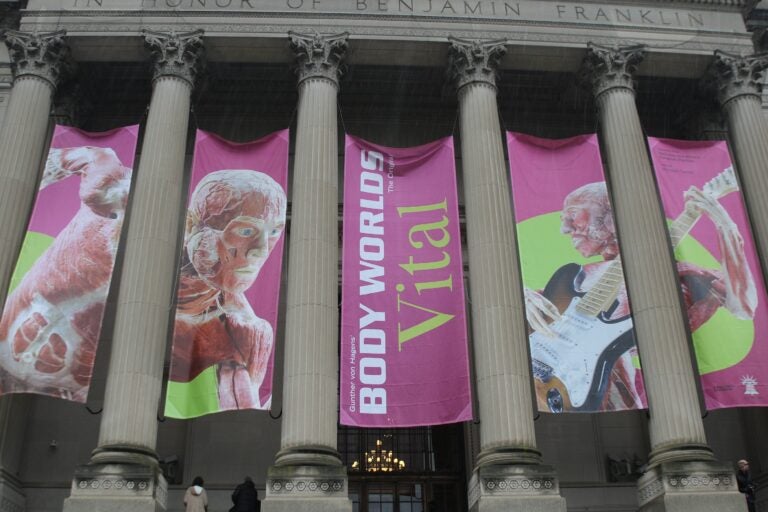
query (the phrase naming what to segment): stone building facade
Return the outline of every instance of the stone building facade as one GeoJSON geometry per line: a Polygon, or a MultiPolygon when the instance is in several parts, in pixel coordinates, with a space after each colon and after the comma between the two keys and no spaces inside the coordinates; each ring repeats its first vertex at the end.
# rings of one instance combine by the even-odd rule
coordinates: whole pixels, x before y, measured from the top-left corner
{"type": "MultiPolygon", "coordinates": [[[[53,121],[95,131],[140,122],[143,132],[130,215],[87,407],[42,397],[17,395],[0,400],[0,511],[182,510],[181,496],[195,475],[205,475],[213,512],[228,510],[230,490],[248,473],[256,479],[265,511],[414,511],[729,511],[746,510],[734,482],[734,461],[750,457],[756,475],[768,474],[768,417],[762,409],[703,412],[644,135],[687,139],[727,138],[743,188],[763,269],[768,263],[768,119],[762,72],[768,65],[768,4],[733,0],[579,2],[546,0],[27,0],[20,3],[0,1],[5,43],[0,53],[0,286],[6,291],[34,197],[41,163],[53,121]],[[457,138],[459,179],[471,314],[477,420],[457,427],[367,432],[337,426],[338,289],[342,140],[345,131],[390,146],[417,145],[452,133],[457,138]],[[271,413],[226,413],[190,421],[165,420],[160,411],[178,247],[194,127],[244,142],[287,126],[291,126],[290,215],[277,342],[276,389],[271,413]],[[615,208],[652,412],[552,416],[534,412],[503,135],[503,128],[553,138],[598,130],[615,208]],[[379,438],[411,451],[414,470],[386,477],[359,474],[353,462],[379,438]],[[325,357],[307,361],[310,346],[325,357]]],[[[768,511],[768,490],[757,496],[768,511]]]]}

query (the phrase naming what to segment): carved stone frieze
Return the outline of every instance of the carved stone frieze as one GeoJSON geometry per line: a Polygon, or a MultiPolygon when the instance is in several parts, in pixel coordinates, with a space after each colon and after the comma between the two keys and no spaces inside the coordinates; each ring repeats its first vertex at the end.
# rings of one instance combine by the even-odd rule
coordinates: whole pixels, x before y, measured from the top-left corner
{"type": "MultiPolygon", "coordinates": [[[[121,500],[134,497],[151,498],[165,509],[167,505],[167,485],[162,476],[157,475],[153,469],[149,470],[145,468],[126,468],[122,471],[114,466],[102,469],[98,468],[79,468],[73,481],[71,495],[69,499],[69,510],[78,510],[78,504],[102,501],[106,506],[116,500],[121,500]]],[[[63,510],[68,510],[67,502],[63,510]]]]}
{"type": "Polygon", "coordinates": [[[545,492],[556,489],[556,480],[553,478],[518,478],[506,479],[491,478],[487,479],[482,479],[482,484],[486,492],[493,494],[525,494],[545,492]]]}
{"type": "Polygon", "coordinates": [[[152,54],[154,70],[153,76],[155,80],[164,76],[173,76],[187,80],[193,87],[204,64],[205,51],[202,37],[204,32],[201,30],[179,33],[173,31],[169,32],[157,32],[144,30],[145,46],[152,54]]]}
{"type": "Polygon", "coordinates": [[[520,465],[516,466],[502,465],[490,465],[481,467],[473,473],[468,486],[468,502],[470,510],[478,500],[486,498],[522,498],[531,497],[542,498],[547,497],[552,498],[560,496],[559,483],[553,467],[538,465],[520,465]]]}
{"type": "Polygon", "coordinates": [[[151,497],[164,506],[167,502],[167,489],[164,483],[155,481],[151,478],[125,478],[118,476],[104,476],[92,478],[74,478],[72,495],[79,498],[130,497],[151,497]]]}
{"type": "Polygon", "coordinates": [[[310,78],[325,78],[337,85],[343,72],[342,62],[347,50],[349,33],[345,32],[330,36],[323,36],[318,33],[312,34],[304,34],[289,32],[290,46],[296,56],[296,67],[299,83],[310,78]]]}
{"type": "Polygon", "coordinates": [[[70,57],[70,51],[65,39],[66,31],[62,30],[44,33],[32,33],[13,30],[5,30],[0,36],[8,48],[15,78],[19,78],[23,76],[34,76],[47,81],[55,88],[73,71],[73,63],[70,57]]]}
{"type": "Polygon", "coordinates": [[[637,67],[644,57],[644,45],[622,46],[604,46],[589,42],[588,51],[582,64],[582,78],[591,85],[593,93],[595,97],[611,89],[622,88],[634,91],[634,83],[633,76],[637,67]]]}
{"type": "Polygon", "coordinates": [[[276,479],[268,481],[268,487],[267,492],[271,495],[321,496],[332,496],[330,495],[346,496],[345,480],[341,479],[308,479],[300,478],[298,479],[276,479]]]}
{"type": "Polygon", "coordinates": [[[123,491],[128,494],[131,494],[135,491],[146,491],[150,488],[151,482],[148,478],[139,480],[134,479],[114,478],[94,478],[86,479],[76,480],[76,487],[81,490],[86,490],[90,489],[95,490],[112,490],[118,492],[123,491]]]}
{"type": "MultiPolygon", "coordinates": [[[[416,28],[408,26],[393,26],[385,24],[366,26],[366,34],[391,38],[445,38],[451,35],[466,39],[475,38],[479,29],[487,37],[507,38],[510,44],[557,43],[567,46],[587,44],[586,35],[581,31],[573,31],[570,27],[557,33],[552,33],[533,23],[521,22],[521,29],[511,32],[488,20],[473,20],[473,30],[462,30],[461,26],[447,27],[443,24],[431,24],[426,22],[439,20],[426,19],[425,23],[416,28]]],[[[268,13],[237,12],[222,21],[210,22],[208,13],[191,11],[185,13],[184,18],[176,18],[173,23],[166,20],[168,13],[161,11],[142,11],[142,18],[145,23],[152,22],[155,30],[163,32],[174,30],[191,30],[201,27],[207,32],[256,35],[273,34],[283,34],[289,29],[268,13]],[[255,16],[261,21],[249,23],[255,16]]],[[[674,47],[681,51],[710,52],[717,48],[736,53],[744,50],[745,44],[738,39],[709,41],[693,38],[682,41],[677,38],[654,30],[653,35],[653,44],[662,47],[674,47]]],[[[55,18],[57,23],[50,23],[40,17],[34,20],[35,26],[42,30],[54,30],[63,25],[71,32],[88,34],[104,30],[97,24],[89,24],[78,21],[84,16],[100,16],[100,10],[82,11],[52,10],[46,13],[48,17],[55,18]]],[[[134,32],[141,29],[141,23],[136,21],[135,11],[110,10],[110,16],[115,22],[108,27],[115,32],[134,32]]],[[[599,35],[600,26],[583,22],[579,27],[589,31],[589,40],[596,44],[625,46],[633,42],[621,37],[623,33],[599,35]]],[[[329,21],[323,28],[330,33],[337,33],[346,30],[350,25],[329,21]]],[[[302,18],[298,12],[295,17],[302,18]]]]}
{"type": "Polygon", "coordinates": [[[664,492],[664,486],[662,478],[658,478],[639,488],[638,491],[638,501],[641,505],[651,501],[664,492]]]}
{"type": "Polygon", "coordinates": [[[735,481],[733,475],[728,473],[714,473],[693,471],[686,474],[668,474],[660,476],[642,484],[638,488],[638,502],[641,507],[663,494],[676,493],[690,493],[735,491],[735,481]]]}
{"type": "Polygon", "coordinates": [[[455,86],[457,90],[468,84],[480,82],[495,87],[499,61],[506,53],[506,39],[488,40],[484,41],[459,39],[451,36],[449,40],[451,44],[449,57],[448,73],[451,81],[455,86]]]}
{"type": "Polygon", "coordinates": [[[745,56],[734,55],[721,51],[715,51],[715,59],[711,71],[717,90],[718,101],[723,105],[739,96],[748,95],[761,96],[763,84],[762,85],[763,72],[768,66],[768,53],[745,56]]]}

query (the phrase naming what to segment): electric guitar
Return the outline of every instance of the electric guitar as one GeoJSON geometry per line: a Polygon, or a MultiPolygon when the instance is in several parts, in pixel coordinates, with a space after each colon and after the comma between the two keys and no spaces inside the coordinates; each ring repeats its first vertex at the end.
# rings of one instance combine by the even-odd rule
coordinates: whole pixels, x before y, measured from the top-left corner
{"type": "MultiPolygon", "coordinates": [[[[553,412],[574,411],[598,411],[610,381],[610,373],[617,360],[636,344],[632,321],[629,315],[614,319],[610,318],[618,304],[617,296],[623,285],[623,271],[619,257],[610,262],[593,287],[585,293],[575,290],[575,280],[581,271],[581,266],[574,263],[563,266],[552,276],[542,293],[561,312],[561,318],[548,326],[555,335],[551,336],[533,330],[529,335],[534,381],[539,409],[553,412]]],[[[704,185],[702,191],[716,199],[738,190],[733,168],[729,167],[704,185]]],[[[673,248],[689,233],[700,217],[700,213],[687,208],[669,227],[673,248]]],[[[619,389],[620,392],[631,393],[625,389],[619,389]]]]}

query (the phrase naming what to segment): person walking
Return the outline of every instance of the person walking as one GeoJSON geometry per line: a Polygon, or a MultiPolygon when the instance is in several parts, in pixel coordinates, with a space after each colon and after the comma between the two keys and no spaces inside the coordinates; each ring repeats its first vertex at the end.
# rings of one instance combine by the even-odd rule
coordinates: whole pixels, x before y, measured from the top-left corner
{"type": "Polygon", "coordinates": [[[755,486],[753,482],[749,468],[749,462],[744,459],[737,461],[738,470],[737,473],[737,477],[738,491],[746,495],[745,496],[749,512],[756,512],[755,499],[755,486]]]}
{"type": "Polygon", "coordinates": [[[208,508],[208,500],[206,491],[203,487],[204,481],[202,477],[196,476],[193,481],[192,485],[186,491],[184,497],[185,512],[207,512],[208,508]]]}
{"type": "Polygon", "coordinates": [[[258,494],[253,481],[250,476],[246,476],[243,483],[238,485],[232,495],[232,500],[234,505],[230,510],[230,512],[260,512],[260,503],[258,498],[258,494]]]}

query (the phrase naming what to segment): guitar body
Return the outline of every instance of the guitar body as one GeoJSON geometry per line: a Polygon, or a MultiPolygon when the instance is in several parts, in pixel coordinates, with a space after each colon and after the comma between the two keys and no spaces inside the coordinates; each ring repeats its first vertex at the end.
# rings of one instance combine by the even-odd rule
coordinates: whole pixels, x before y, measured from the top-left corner
{"type": "Polygon", "coordinates": [[[539,409],[553,412],[578,411],[590,412],[599,410],[609,384],[611,371],[616,362],[624,353],[635,345],[634,332],[630,315],[615,319],[609,319],[617,304],[595,316],[581,314],[577,305],[585,293],[575,291],[574,282],[582,267],[577,264],[568,264],[557,271],[549,281],[542,294],[556,306],[562,317],[560,321],[549,324],[556,336],[549,336],[534,331],[529,334],[535,388],[539,409]]]}

